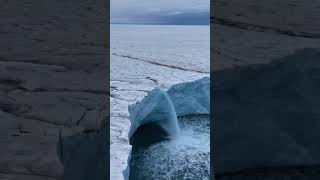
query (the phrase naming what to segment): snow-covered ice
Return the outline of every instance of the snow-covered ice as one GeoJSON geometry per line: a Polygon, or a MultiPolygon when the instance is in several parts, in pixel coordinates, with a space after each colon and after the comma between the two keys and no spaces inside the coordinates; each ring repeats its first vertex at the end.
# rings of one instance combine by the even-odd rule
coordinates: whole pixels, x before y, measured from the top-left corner
{"type": "Polygon", "coordinates": [[[208,77],[210,70],[209,62],[210,56],[210,44],[209,40],[210,30],[209,26],[182,26],[146,25],[111,25],[110,70],[110,89],[111,93],[110,102],[111,107],[110,138],[110,156],[111,160],[110,165],[110,179],[116,180],[123,179],[123,171],[127,166],[127,161],[131,148],[128,137],[130,125],[128,106],[142,100],[153,88],[160,87],[166,90],[174,84],[197,80],[203,77],[208,77]]]}

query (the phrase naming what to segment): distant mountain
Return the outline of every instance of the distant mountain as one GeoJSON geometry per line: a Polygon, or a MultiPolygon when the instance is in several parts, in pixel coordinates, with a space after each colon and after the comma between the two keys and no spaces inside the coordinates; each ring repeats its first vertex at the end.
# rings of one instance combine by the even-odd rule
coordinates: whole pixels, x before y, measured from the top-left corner
{"type": "Polygon", "coordinates": [[[148,14],[136,14],[127,18],[111,18],[111,23],[130,24],[158,24],[179,25],[209,25],[210,21],[210,12],[206,11],[198,12],[166,12],[161,11],[157,12],[153,12],[148,14]]]}

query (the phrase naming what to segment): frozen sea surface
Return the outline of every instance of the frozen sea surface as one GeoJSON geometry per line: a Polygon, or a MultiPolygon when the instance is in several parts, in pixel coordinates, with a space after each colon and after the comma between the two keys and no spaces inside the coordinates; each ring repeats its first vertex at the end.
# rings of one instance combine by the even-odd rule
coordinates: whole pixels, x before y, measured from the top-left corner
{"type": "Polygon", "coordinates": [[[122,171],[127,167],[127,161],[131,148],[129,144],[128,135],[130,124],[128,106],[129,105],[141,100],[150,91],[156,87],[160,86],[165,89],[175,84],[196,80],[202,77],[209,76],[210,45],[209,38],[210,31],[209,26],[196,26],[134,25],[111,25],[110,70],[110,76],[111,80],[110,85],[111,95],[110,102],[111,106],[110,139],[110,154],[111,160],[110,165],[111,171],[110,178],[114,180],[122,180],[123,176],[122,171]]]}

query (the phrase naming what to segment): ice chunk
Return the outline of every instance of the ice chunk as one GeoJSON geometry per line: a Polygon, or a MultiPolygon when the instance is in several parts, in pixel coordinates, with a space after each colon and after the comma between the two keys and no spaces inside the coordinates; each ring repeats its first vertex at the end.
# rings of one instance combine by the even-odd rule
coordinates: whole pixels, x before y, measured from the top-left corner
{"type": "Polygon", "coordinates": [[[177,115],[180,116],[192,115],[197,114],[210,114],[210,79],[209,77],[205,77],[203,78],[195,81],[182,83],[180,84],[173,85],[168,91],[168,93],[175,107],[177,115]]]}

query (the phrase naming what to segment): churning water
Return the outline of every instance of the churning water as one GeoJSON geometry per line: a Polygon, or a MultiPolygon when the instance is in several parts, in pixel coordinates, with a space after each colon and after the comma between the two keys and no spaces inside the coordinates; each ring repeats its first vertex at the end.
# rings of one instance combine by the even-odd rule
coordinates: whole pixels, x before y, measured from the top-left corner
{"type": "Polygon", "coordinates": [[[179,124],[181,131],[179,136],[173,139],[163,141],[151,145],[145,148],[133,149],[129,165],[130,165],[130,173],[129,180],[145,180],[149,179],[166,180],[202,180],[210,179],[210,115],[193,115],[191,116],[178,117],[179,124]]]}

